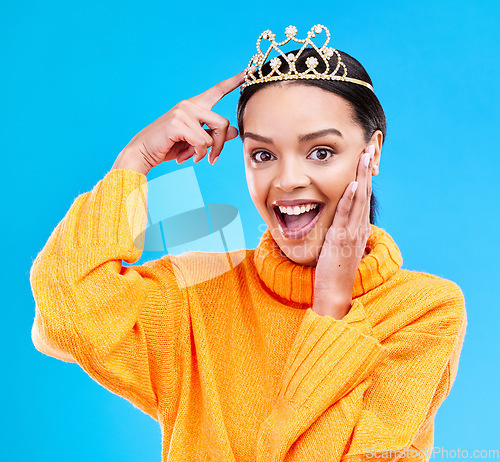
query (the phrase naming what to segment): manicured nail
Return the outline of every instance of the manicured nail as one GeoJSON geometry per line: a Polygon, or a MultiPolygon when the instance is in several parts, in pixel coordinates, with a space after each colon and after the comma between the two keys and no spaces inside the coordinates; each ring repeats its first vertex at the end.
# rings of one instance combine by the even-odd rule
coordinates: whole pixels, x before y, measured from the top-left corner
{"type": "Polygon", "coordinates": [[[368,152],[364,154],[363,153],[364,159],[364,166],[368,166],[371,158],[369,152],[368,152]]]}
{"type": "Polygon", "coordinates": [[[354,194],[357,188],[358,184],[358,183],[356,180],[352,185],[351,187],[352,191],[353,195],[354,194]]]}
{"type": "Polygon", "coordinates": [[[375,150],[375,146],[373,145],[369,145],[368,147],[368,151],[370,155],[370,158],[373,158],[375,150]]]}

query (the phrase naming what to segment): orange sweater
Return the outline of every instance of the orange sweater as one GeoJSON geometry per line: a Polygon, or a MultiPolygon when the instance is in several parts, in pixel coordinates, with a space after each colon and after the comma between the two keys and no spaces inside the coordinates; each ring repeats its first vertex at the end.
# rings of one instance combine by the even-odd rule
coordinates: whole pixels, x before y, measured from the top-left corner
{"type": "Polygon", "coordinates": [[[389,233],[373,225],[368,244],[372,251],[361,260],[353,291],[352,310],[341,320],[312,312],[315,267],[298,266],[282,255],[267,229],[257,248],[226,253],[190,252],[176,257],[168,255],[140,266],[123,267],[122,262],[135,263],[143,253],[132,240],[146,224],[147,177],[130,169],[111,170],[91,191],[78,196],[33,263],[30,279],[37,308],[31,337],[37,350],[61,360],[78,363],[96,382],[126,399],[161,423],[164,461],[285,462],[373,460],[387,455],[409,461],[428,460],[433,446],[434,416],[454,383],[467,322],[463,293],[454,282],[429,274],[402,269],[402,255],[389,233]]]}

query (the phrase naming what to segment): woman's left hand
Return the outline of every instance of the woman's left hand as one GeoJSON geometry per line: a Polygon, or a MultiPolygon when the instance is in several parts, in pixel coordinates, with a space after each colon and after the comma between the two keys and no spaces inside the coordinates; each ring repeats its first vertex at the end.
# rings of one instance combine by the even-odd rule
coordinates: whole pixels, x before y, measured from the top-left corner
{"type": "Polygon", "coordinates": [[[358,163],[357,175],[357,189],[352,193],[352,187],[356,182],[351,182],[347,187],[337,206],[336,212],[332,224],[327,232],[318,260],[315,271],[314,299],[312,310],[320,315],[328,315],[340,320],[350,311],[352,300],[352,293],[358,268],[364,253],[367,241],[371,231],[370,220],[370,201],[372,189],[372,175],[374,146],[370,145],[365,150],[358,163]],[[369,164],[365,166],[365,159],[369,160],[369,164]]]}

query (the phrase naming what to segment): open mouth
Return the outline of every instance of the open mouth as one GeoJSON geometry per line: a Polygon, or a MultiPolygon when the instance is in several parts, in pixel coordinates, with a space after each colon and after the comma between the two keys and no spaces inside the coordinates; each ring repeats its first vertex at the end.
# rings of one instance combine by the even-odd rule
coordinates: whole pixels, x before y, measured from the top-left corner
{"type": "Polygon", "coordinates": [[[289,239],[300,239],[304,237],[313,229],[321,214],[324,207],[324,203],[312,203],[305,207],[287,207],[285,211],[277,206],[273,206],[274,211],[281,231],[284,236],[289,239]]]}

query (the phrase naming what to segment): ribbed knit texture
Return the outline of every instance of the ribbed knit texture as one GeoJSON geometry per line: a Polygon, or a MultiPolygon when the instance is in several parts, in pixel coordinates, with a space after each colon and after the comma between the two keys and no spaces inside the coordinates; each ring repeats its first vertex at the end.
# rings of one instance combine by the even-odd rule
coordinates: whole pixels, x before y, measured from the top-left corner
{"type": "Polygon", "coordinates": [[[33,263],[30,280],[36,304],[32,336],[36,349],[50,356],[78,364],[96,381],[160,422],[163,440],[162,461],[292,462],[374,460],[373,451],[396,451],[403,448],[430,452],[419,457],[404,457],[399,460],[427,460],[433,445],[434,418],[440,405],[448,395],[455,378],[467,323],[463,292],[454,282],[426,273],[402,269],[402,255],[389,233],[373,225],[368,245],[370,252],[361,260],[353,290],[353,305],[342,321],[312,312],[315,267],[298,266],[282,254],[267,229],[256,249],[244,249],[229,253],[190,252],[179,256],[168,256],[141,265],[125,267],[123,261],[133,265],[142,254],[140,235],[146,225],[147,177],[130,169],[111,170],[93,189],[77,198],[33,263]]]}

